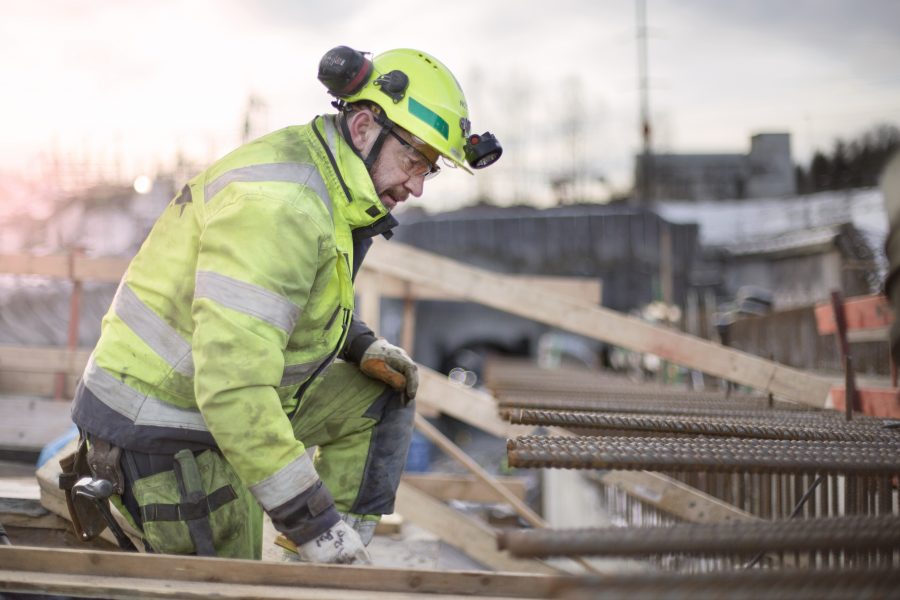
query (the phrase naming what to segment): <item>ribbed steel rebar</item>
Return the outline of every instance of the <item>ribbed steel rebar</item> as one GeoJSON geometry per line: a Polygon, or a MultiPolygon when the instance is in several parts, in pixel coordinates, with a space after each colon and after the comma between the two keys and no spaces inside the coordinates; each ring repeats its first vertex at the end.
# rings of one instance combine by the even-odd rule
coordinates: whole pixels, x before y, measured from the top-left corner
{"type": "Polygon", "coordinates": [[[579,392],[551,389],[533,388],[526,390],[497,390],[495,394],[502,404],[512,403],[524,405],[539,404],[549,401],[584,402],[599,402],[673,405],[681,407],[743,409],[759,410],[774,409],[802,412],[815,411],[811,407],[775,401],[771,407],[767,399],[756,397],[726,398],[722,396],[699,396],[691,394],[676,394],[663,392],[653,393],[595,390],[579,392]]]}
{"type": "Polygon", "coordinates": [[[882,420],[857,414],[852,421],[846,422],[841,415],[833,411],[814,411],[733,405],[725,403],[700,403],[676,401],[662,402],[652,402],[625,400],[612,400],[572,399],[543,396],[528,399],[517,396],[499,397],[498,405],[502,410],[523,409],[569,411],[590,411],[595,412],[718,417],[779,419],[783,422],[810,423],[834,423],[840,420],[852,427],[861,427],[865,426],[882,427],[882,420]]]}
{"type": "Polygon", "coordinates": [[[736,472],[767,473],[834,473],[891,474],[900,472],[900,444],[879,442],[815,441],[797,441],[707,437],[623,437],[619,436],[553,437],[524,436],[507,442],[509,466],[529,468],[616,469],[632,470],[736,472]]]}
{"type": "Polygon", "coordinates": [[[873,517],[866,516],[712,524],[680,523],[672,526],[629,528],[618,527],[571,529],[509,530],[498,533],[498,547],[520,557],[582,556],[642,556],[673,553],[688,554],[723,554],[736,555],[775,551],[846,550],[887,550],[900,549],[900,517],[890,515],[873,517]]]}
{"type": "Polygon", "coordinates": [[[786,570],[776,571],[756,570],[698,574],[681,574],[659,573],[576,578],[561,581],[553,597],[568,600],[606,600],[610,599],[673,600],[760,600],[794,600],[799,598],[822,600],[846,600],[896,598],[900,587],[900,570],[878,569],[808,570],[786,570]]]}
{"type": "Polygon", "coordinates": [[[867,426],[850,425],[844,420],[835,418],[834,423],[814,423],[807,421],[776,418],[761,418],[690,417],[618,413],[606,414],[595,412],[558,411],[529,409],[506,409],[505,413],[510,422],[516,424],[555,426],[595,429],[632,430],[646,432],[709,435],[765,439],[802,440],[885,441],[900,441],[900,431],[880,429],[867,426]]]}

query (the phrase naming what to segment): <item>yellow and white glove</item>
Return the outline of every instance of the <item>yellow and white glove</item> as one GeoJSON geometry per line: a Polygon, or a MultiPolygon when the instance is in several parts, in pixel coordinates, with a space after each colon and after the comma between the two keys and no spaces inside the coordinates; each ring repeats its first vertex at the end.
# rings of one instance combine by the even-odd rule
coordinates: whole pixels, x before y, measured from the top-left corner
{"type": "Polygon", "coordinates": [[[383,339],[377,339],[365,351],[360,361],[360,370],[370,377],[384,382],[396,390],[405,392],[404,403],[415,399],[418,386],[418,378],[417,365],[402,348],[393,345],[383,339]]]}
{"type": "Polygon", "coordinates": [[[296,547],[296,555],[291,552],[286,553],[287,560],[326,564],[371,565],[372,561],[358,533],[341,519],[332,527],[314,539],[296,547]]]}

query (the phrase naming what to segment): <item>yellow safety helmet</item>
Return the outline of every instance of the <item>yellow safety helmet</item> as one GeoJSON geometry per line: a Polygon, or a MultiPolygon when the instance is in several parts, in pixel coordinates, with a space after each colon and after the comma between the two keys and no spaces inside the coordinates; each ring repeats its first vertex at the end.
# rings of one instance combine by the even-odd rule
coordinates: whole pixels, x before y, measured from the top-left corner
{"type": "Polygon", "coordinates": [[[449,69],[431,55],[414,49],[395,49],[380,54],[369,60],[365,53],[343,46],[338,46],[325,54],[320,63],[318,77],[332,95],[338,98],[338,106],[363,101],[373,102],[383,111],[382,124],[388,127],[392,124],[401,127],[433,148],[450,162],[468,171],[467,165],[477,169],[487,167],[498,159],[503,149],[492,134],[471,135],[468,108],[464,94],[458,82],[449,69]]]}

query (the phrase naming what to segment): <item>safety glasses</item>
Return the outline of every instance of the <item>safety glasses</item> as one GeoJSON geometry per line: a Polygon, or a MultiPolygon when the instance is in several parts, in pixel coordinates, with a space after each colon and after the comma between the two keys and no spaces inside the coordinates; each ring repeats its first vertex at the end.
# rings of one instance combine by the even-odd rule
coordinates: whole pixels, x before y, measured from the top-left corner
{"type": "Polygon", "coordinates": [[[440,173],[441,167],[431,161],[419,150],[396,132],[392,126],[386,129],[403,147],[409,151],[409,160],[404,163],[404,171],[412,177],[422,177],[427,180],[432,178],[440,173]]]}

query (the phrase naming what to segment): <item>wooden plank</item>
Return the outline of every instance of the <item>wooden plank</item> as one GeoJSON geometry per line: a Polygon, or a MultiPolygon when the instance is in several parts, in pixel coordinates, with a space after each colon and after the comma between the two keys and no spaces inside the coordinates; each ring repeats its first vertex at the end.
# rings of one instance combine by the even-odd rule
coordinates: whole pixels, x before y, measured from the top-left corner
{"type": "MultiPolygon", "coordinates": [[[[0,570],[0,589],[12,592],[38,593],[42,597],[49,593],[56,597],[66,597],[75,596],[108,600],[166,599],[179,600],[206,600],[210,598],[241,600],[248,598],[263,600],[387,600],[395,598],[407,599],[420,598],[419,594],[408,593],[338,590],[316,587],[295,587],[260,584],[252,585],[230,583],[224,584],[201,582],[180,582],[174,584],[154,579],[113,576],[95,577],[60,575],[53,573],[23,573],[0,570]]],[[[470,596],[442,595],[428,597],[462,599],[470,596]]]]}
{"type": "Polygon", "coordinates": [[[487,393],[452,381],[445,375],[419,364],[420,384],[416,399],[417,410],[427,409],[436,410],[456,418],[500,438],[508,438],[523,435],[533,430],[532,427],[511,424],[499,417],[497,403],[494,397],[487,393]]]}
{"type": "Polygon", "coordinates": [[[0,274],[33,275],[58,278],[71,279],[83,280],[113,282],[118,282],[129,264],[129,260],[120,258],[90,258],[82,256],[75,257],[70,266],[70,257],[66,255],[35,256],[20,254],[0,254],[0,274]]]}
{"type": "Polygon", "coordinates": [[[369,288],[361,289],[357,288],[357,294],[358,298],[357,307],[357,314],[371,329],[377,336],[381,328],[381,312],[380,310],[381,296],[376,288],[369,288]]]}
{"type": "MultiPolygon", "coordinates": [[[[383,297],[394,298],[403,298],[407,296],[417,300],[463,301],[467,299],[459,295],[421,282],[407,281],[387,274],[379,273],[364,267],[357,276],[355,286],[358,291],[368,291],[377,289],[383,297]]],[[[509,280],[516,283],[538,286],[575,300],[594,305],[600,304],[602,297],[602,282],[596,278],[494,274],[500,280],[509,280]]]]}
{"type": "Polygon", "coordinates": [[[70,403],[46,399],[19,397],[5,397],[0,402],[0,447],[7,449],[20,449],[38,452],[48,443],[62,435],[71,428],[70,403]]]}
{"type": "Polygon", "coordinates": [[[74,279],[84,281],[110,282],[117,283],[120,281],[130,262],[130,259],[126,259],[113,257],[102,257],[90,258],[82,256],[77,256],[74,261],[74,279]]]}
{"type": "Polygon", "coordinates": [[[671,478],[660,474],[644,471],[605,471],[595,476],[598,480],[607,485],[615,486],[635,498],[686,521],[697,523],[720,523],[758,520],[755,516],[736,507],[671,478]]]}
{"type": "Polygon", "coordinates": [[[5,527],[19,527],[33,529],[53,529],[66,530],[72,527],[68,521],[44,508],[37,499],[22,499],[0,498],[0,522],[5,527]]]}
{"type": "MultiPolygon", "coordinates": [[[[880,294],[848,298],[844,302],[844,308],[847,320],[848,331],[874,329],[885,329],[893,323],[894,318],[892,310],[885,296],[880,294]]],[[[831,302],[816,304],[814,311],[816,319],[817,329],[820,335],[833,334],[837,332],[837,326],[831,302]]],[[[887,340],[886,335],[882,339],[887,340]]]]}
{"type": "Polygon", "coordinates": [[[466,265],[397,243],[387,244],[376,241],[364,266],[375,272],[429,285],[479,303],[588,337],[636,351],[655,354],[665,360],[689,367],[787,399],[818,407],[824,407],[830,390],[830,383],[822,378],[665,327],[653,325],[608,309],[579,302],[555,294],[540,287],[515,282],[491,272],[466,265]]]}
{"type": "Polygon", "coordinates": [[[521,500],[500,484],[476,462],[432,425],[423,416],[416,414],[415,419],[415,428],[448,455],[461,464],[480,481],[494,492],[496,500],[504,501],[512,507],[518,515],[532,526],[540,528],[546,527],[546,522],[521,500]]]}
{"type": "Polygon", "coordinates": [[[848,341],[852,343],[875,342],[888,342],[890,327],[879,327],[871,329],[852,329],[847,332],[848,341]]]}
{"type": "MultiPolygon", "coordinates": [[[[18,395],[36,396],[50,398],[54,396],[56,389],[56,375],[52,373],[24,372],[3,370],[0,365],[0,393],[7,396],[18,395]]],[[[66,376],[63,398],[72,398],[81,374],[71,374],[66,376]]]]}
{"type": "MultiPolygon", "coordinates": [[[[156,594],[168,590],[172,597],[180,597],[176,592],[190,583],[207,585],[206,598],[240,586],[282,587],[294,594],[303,589],[320,588],[320,593],[326,590],[360,591],[399,594],[461,594],[502,597],[541,598],[550,596],[555,586],[572,579],[559,576],[471,571],[412,570],[358,566],[287,563],[200,557],[82,550],[0,547],[0,564],[4,570],[0,582],[8,581],[7,574],[19,572],[37,577],[42,573],[71,577],[103,578],[120,577],[154,581],[156,594]]],[[[321,598],[343,597],[325,592],[321,598]]],[[[87,586],[80,589],[90,591],[92,587],[87,586]]]]}
{"type": "Polygon", "coordinates": [[[69,258],[65,255],[37,256],[17,254],[0,254],[0,273],[19,275],[38,275],[61,278],[69,278],[69,258]]]}
{"type": "Polygon", "coordinates": [[[5,371],[35,372],[37,373],[62,372],[72,375],[81,375],[91,353],[91,349],[83,349],[71,350],[59,347],[43,346],[0,345],[0,370],[5,371]]]}
{"type": "MultiPolygon", "coordinates": [[[[409,485],[437,499],[444,501],[453,499],[465,501],[484,503],[496,502],[497,498],[493,491],[471,475],[460,475],[445,473],[404,473],[402,480],[409,485]]],[[[524,477],[508,476],[497,476],[495,480],[517,498],[524,500],[526,493],[526,481],[524,477]]]]}
{"type": "Polygon", "coordinates": [[[515,559],[506,552],[497,550],[496,532],[488,526],[466,516],[421,491],[401,482],[395,502],[396,510],[408,520],[438,536],[445,542],[492,569],[511,572],[555,574],[558,570],[538,561],[515,559]]]}

